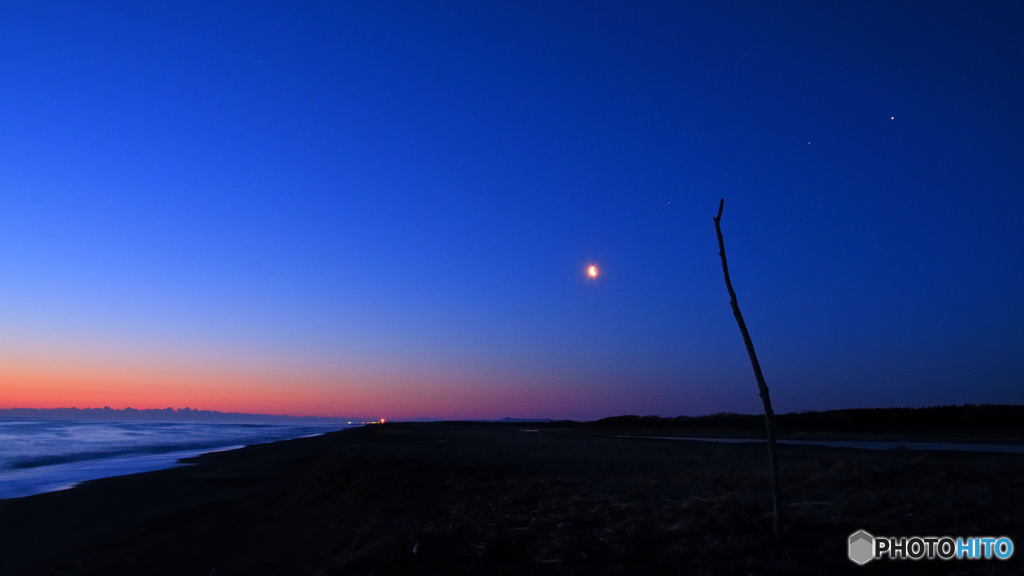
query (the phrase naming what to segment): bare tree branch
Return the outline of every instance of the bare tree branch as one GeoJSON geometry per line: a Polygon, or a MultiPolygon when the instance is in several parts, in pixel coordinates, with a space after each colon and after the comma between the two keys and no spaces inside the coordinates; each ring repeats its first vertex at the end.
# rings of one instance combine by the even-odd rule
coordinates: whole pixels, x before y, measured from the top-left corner
{"type": "Polygon", "coordinates": [[[781,534],[782,526],[782,508],[776,446],[774,424],[774,414],[771,403],[768,386],[765,382],[754,348],[752,341],[738,305],[736,294],[732,286],[728,269],[724,245],[724,240],[721,230],[720,223],[724,206],[724,198],[719,205],[718,214],[714,218],[715,225],[726,286],[730,297],[730,303],[744,341],[753,369],[759,390],[759,394],[764,408],[769,456],[772,472],[772,485],[774,512],[774,531],[777,536],[781,534]]]}

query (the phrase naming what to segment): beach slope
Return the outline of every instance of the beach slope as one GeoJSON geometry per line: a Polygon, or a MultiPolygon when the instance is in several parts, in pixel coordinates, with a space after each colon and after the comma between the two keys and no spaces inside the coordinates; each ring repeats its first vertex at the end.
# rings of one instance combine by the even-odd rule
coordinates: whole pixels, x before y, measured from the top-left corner
{"type": "MultiPolygon", "coordinates": [[[[1024,474],[1024,456],[1001,454],[897,451],[878,452],[803,446],[780,446],[787,529],[782,539],[772,537],[767,457],[763,445],[650,440],[589,433],[557,424],[437,423],[409,423],[373,426],[201,456],[180,468],[88,482],[68,491],[0,501],[0,574],[19,574],[283,574],[789,574],[864,573],[846,557],[846,536],[860,528],[881,535],[1005,535],[1024,543],[1024,500],[1018,486],[1024,474]]],[[[1022,569],[1019,554],[1007,561],[872,562],[872,572],[895,573],[949,571],[996,574],[1022,569]]]]}

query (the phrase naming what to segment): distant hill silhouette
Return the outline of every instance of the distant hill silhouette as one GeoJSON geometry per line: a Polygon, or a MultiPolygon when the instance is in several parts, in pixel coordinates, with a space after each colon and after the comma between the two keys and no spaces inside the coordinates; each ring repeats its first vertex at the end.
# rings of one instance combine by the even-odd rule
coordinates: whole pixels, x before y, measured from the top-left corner
{"type": "MultiPolygon", "coordinates": [[[[843,434],[955,436],[1024,437],[1024,405],[974,405],[966,404],[912,409],[903,408],[850,409],[826,411],[813,411],[776,415],[776,425],[780,434],[788,437],[822,434],[843,434]]],[[[620,416],[601,419],[587,424],[605,430],[659,430],[679,432],[710,433],[718,432],[756,436],[764,434],[764,417],[760,415],[745,415],[730,413],[720,413],[709,416],[664,418],[656,416],[620,416]]]]}
{"type": "Polygon", "coordinates": [[[105,408],[60,408],[46,409],[22,408],[0,409],[0,418],[11,418],[49,420],[122,421],[173,421],[243,423],[315,423],[364,422],[364,418],[350,418],[300,417],[293,416],[240,413],[233,412],[227,413],[209,410],[194,410],[188,407],[176,410],[172,408],[139,410],[131,408],[115,409],[105,408]]]}

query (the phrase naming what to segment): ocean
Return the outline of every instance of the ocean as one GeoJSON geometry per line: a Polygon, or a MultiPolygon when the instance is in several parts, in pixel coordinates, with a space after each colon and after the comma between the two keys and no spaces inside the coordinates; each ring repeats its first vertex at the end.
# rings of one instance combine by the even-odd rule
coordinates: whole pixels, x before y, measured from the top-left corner
{"type": "Polygon", "coordinates": [[[178,460],[209,452],[238,448],[248,445],[316,435],[347,427],[341,424],[312,423],[290,424],[255,424],[133,421],[83,421],[0,419],[0,499],[20,497],[70,488],[83,481],[168,468],[180,465],[178,460]]]}

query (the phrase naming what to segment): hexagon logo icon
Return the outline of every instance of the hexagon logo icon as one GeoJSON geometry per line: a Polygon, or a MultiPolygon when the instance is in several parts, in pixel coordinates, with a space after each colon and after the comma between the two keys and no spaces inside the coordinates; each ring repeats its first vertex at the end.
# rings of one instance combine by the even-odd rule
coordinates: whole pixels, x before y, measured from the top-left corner
{"type": "Polygon", "coordinates": [[[859,565],[863,565],[873,559],[873,549],[874,537],[862,529],[849,536],[848,547],[848,555],[850,560],[859,565]]]}

